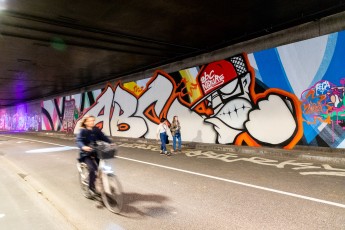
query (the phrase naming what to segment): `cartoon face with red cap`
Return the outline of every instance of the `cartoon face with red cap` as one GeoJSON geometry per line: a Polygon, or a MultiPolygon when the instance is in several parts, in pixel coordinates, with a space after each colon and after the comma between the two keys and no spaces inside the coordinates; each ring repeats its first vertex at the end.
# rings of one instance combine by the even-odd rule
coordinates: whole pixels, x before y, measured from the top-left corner
{"type": "Polygon", "coordinates": [[[217,142],[222,144],[235,143],[237,137],[243,133],[247,133],[250,138],[248,142],[255,143],[263,143],[277,145],[284,145],[289,148],[301,137],[303,130],[301,119],[301,112],[298,98],[294,95],[279,89],[270,89],[260,94],[259,100],[251,86],[255,83],[253,73],[245,56],[241,54],[219,61],[208,64],[201,69],[197,77],[198,85],[202,94],[201,98],[192,105],[192,108],[195,112],[204,117],[205,122],[212,124],[218,134],[217,138],[217,142]],[[252,100],[256,95],[256,101],[252,100]]]}
{"type": "Polygon", "coordinates": [[[241,130],[244,129],[244,123],[248,118],[248,113],[253,107],[249,92],[249,88],[251,81],[251,77],[247,67],[243,55],[239,55],[233,57],[228,60],[223,60],[211,63],[203,67],[197,76],[197,80],[200,88],[203,95],[201,99],[194,103],[192,107],[195,111],[201,115],[206,116],[205,122],[213,123],[217,128],[221,123],[232,128],[241,130]]]}

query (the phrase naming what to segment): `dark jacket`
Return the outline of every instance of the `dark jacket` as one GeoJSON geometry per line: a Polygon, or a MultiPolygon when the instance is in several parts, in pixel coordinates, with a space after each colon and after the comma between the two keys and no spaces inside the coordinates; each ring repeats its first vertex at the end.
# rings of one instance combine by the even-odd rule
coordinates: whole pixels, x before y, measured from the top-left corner
{"type": "MultiPolygon", "coordinates": [[[[103,133],[99,128],[95,127],[94,126],[92,130],[84,129],[80,129],[80,131],[76,139],[77,146],[78,146],[81,150],[83,146],[89,146],[97,141],[104,141],[110,143],[111,143],[111,140],[103,134],[103,133]]],[[[82,160],[85,157],[91,155],[95,156],[95,153],[93,152],[86,152],[82,150],[80,152],[80,159],[78,160],[82,160]]]]}

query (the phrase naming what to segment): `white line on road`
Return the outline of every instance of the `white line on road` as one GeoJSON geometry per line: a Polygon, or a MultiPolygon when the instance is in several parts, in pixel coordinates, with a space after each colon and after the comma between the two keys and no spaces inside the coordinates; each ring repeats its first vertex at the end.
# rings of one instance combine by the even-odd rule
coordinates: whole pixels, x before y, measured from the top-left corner
{"type": "Polygon", "coordinates": [[[258,189],[271,192],[285,195],[298,198],[312,201],[330,205],[342,208],[345,208],[345,204],[338,203],[320,199],[315,198],[297,194],[278,190],[264,187],[255,185],[227,179],[219,177],[208,175],[191,171],[176,168],[147,162],[133,159],[124,157],[117,156],[117,158],[120,158],[126,160],[135,162],[149,165],[167,169],[177,171],[194,175],[200,176],[217,180],[249,187],[258,189]]]}
{"type": "Polygon", "coordinates": [[[26,153],[36,153],[57,152],[72,150],[77,150],[80,148],[76,147],[65,146],[61,147],[53,147],[49,148],[35,149],[26,151],[26,153]]]}
{"type": "Polygon", "coordinates": [[[65,147],[69,147],[70,146],[62,145],[54,143],[41,141],[29,139],[16,137],[4,135],[0,135],[1,136],[7,137],[10,138],[23,140],[36,142],[48,144],[53,145],[65,147]]]}
{"type": "MultiPolygon", "coordinates": [[[[157,164],[152,163],[138,160],[124,157],[116,156],[121,159],[135,162],[149,165],[167,169],[181,172],[190,174],[204,177],[217,180],[249,187],[258,189],[275,193],[284,195],[298,198],[312,201],[316,202],[330,205],[342,208],[345,208],[345,204],[338,203],[320,199],[315,198],[297,194],[278,190],[264,187],[232,180],[227,179],[195,172],[176,168],[157,164]]],[[[10,138],[27,140],[42,143],[60,146],[65,146],[66,145],[62,145],[53,143],[34,140],[10,136],[0,135],[1,136],[9,137],[10,138]]]]}

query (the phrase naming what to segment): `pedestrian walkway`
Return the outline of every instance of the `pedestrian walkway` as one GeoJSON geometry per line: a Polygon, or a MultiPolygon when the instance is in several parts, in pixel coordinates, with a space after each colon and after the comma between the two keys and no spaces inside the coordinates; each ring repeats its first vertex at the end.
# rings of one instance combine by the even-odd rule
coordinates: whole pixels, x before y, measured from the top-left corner
{"type": "MultiPolygon", "coordinates": [[[[286,159],[297,160],[309,160],[316,161],[322,163],[340,165],[345,165],[345,149],[338,149],[322,147],[300,146],[295,146],[295,148],[290,150],[281,149],[281,148],[260,147],[238,146],[232,145],[210,144],[191,142],[183,142],[182,149],[191,149],[203,151],[216,151],[232,153],[239,154],[245,154],[266,157],[278,157],[286,159]]],[[[118,142],[133,143],[137,143],[155,145],[159,146],[158,142],[154,139],[136,138],[112,137],[113,140],[118,142]]],[[[33,135],[46,136],[57,138],[74,140],[76,135],[59,132],[50,132],[42,131],[40,132],[27,132],[33,135]]],[[[168,150],[170,151],[172,148],[171,144],[168,144],[168,150]]]]}

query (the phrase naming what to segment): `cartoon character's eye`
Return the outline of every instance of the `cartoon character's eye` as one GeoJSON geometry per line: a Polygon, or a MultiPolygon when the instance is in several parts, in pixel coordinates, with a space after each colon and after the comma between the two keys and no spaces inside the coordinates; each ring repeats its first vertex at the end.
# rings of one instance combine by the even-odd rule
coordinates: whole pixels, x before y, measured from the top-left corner
{"type": "Polygon", "coordinates": [[[243,86],[246,87],[248,83],[247,84],[247,80],[246,78],[243,82],[243,86]]]}
{"type": "Polygon", "coordinates": [[[242,84],[242,78],[240,77],[236,79],[235,79],[231,82],[220,89],[219,88],[220,95],[224,104],[225,103],[230,100],[244,94],[244,90],[242,84]]]}
{"type": "Polygon", "coordinates": [[[220,88],[220,92],[223,94],[232,95],[235,93],[238,88],[240,88],[238,83],[238,79],[234,79],[234,80],[224,86],[225,87],[220,88]]]}

